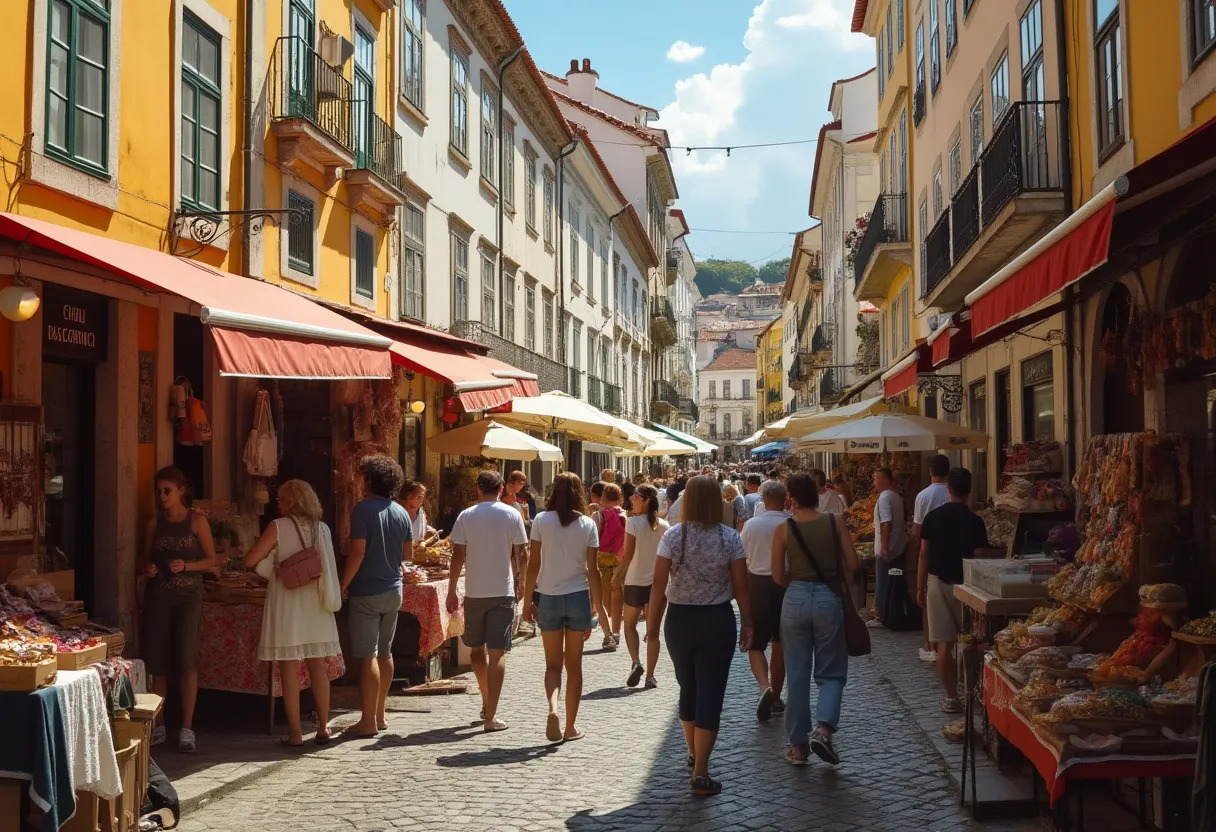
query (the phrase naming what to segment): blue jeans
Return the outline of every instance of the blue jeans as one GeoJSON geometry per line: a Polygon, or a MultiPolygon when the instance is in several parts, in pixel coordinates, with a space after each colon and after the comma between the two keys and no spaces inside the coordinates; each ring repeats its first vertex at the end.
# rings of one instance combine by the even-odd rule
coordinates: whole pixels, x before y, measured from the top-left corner
{"type": "Polygon", "coordinates": [[[875,559],[875,606],[879,620],[884,620],[887,613],[887,603],[889,591],[888,586],[889,579],[888,574],[890,567],[890,561],[880,556],[875,559]]]}
{"type": "Polygon", "coordinates": [[[847,680],[848,658],[841,601],[829,585],[818,582],[793,581],[785,592],[781,618],[781,636],[786,664],[788,689],[785,723],[790,745],[807,745],[811,731],[810,686],[812,673],[818,689],[818,698],[815,713],[818,723],[835,730],[839,721],[843,691],[847,680]]]}
{"type": "Polygon", "coordinates": [[[541,594],[538,606],[538,627],[543,632],[565,630],[585,632],[592,629],[593,618],[589,590],[581,590],[576,592],[562,595],[541,594]]]}

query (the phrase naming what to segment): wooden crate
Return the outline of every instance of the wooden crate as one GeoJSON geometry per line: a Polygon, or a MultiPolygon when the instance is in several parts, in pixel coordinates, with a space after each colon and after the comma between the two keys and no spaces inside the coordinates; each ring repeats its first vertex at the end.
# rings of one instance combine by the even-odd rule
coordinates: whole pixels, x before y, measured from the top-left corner
{"type": "Polygon", "coordinates": [[[48,659],[36,665],[0,666],[0,691],[31,692],[53,682],[58,668],[56,659],[48,659]]]}
{"type": "Polygon", "coordinates": [[[81,610],[80,612],[62,615],[55,619],[55,623],[59,626],[65,628],[75,628],[82,627],[87,623],[88,613],[81,610]]]}
{"type": "Polygon", "coordinates": [[[140,812],[146,787],[146,779],[141,789],[138,782],[138,770],[142,741],[138,739],[131,739],[123,746],[116,742],[116,757],[123,791],[117,798],[101,802],[102,807],[100,828],[102,832],[137,832],[140,812]]]}
{"type": "Polygon", "coordinates": [[[57,665],[59,669],[70,670],[81,670],[107,659],[107,644],[101,643],[91,647],[69,652],[61,652],[56,654],[57,665]]]}
{"type": "Polygon", "coordinates": [[[9,585],[19,590],[23,590],[28,586],[44,582],[50,583],[61,600],[68,601],[75,600],[74,590],[75,584],[75,570],[61,570],[52,572],[41,573],[8,581],[9,585]]]}
{"type": "Polygon", "coordinates": [[[59,832],[100,832],[99,822],[101,799],[93,792],[75,791],[76,805],[75,814],[61,825],[59,832]]]}

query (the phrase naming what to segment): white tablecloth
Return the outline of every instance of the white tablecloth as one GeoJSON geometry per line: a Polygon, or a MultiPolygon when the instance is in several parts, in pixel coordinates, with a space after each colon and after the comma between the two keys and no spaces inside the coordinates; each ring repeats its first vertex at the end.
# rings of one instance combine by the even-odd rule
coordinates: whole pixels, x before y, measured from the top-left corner
{"type": "Polygon", "coordinates": [[[68,748],[71,752],[72,768],[72,783],[74,790],[92,792],[105,799],[113,799],[123,792],[105,698],[99,676],[95,670],[89,668],[81,671],[59,670],[55,683],[55,687],[65,719],[68,748]]]}

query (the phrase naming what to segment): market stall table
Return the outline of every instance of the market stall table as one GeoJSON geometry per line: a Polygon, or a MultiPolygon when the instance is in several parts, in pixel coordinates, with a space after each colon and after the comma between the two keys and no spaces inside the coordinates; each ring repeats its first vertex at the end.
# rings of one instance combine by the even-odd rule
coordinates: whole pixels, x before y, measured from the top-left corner
{"type": "MultiPolygon", "coordinates": [[[[418,620],[420,632],[419,641],[419,658],[424,658],[435,652],[447,641],[464,633],[464,623],[463,606],[454,614],[448,612],[446,604],[449,579],[444,579],[404,585],[401,611],[411,614],[418,620]]],[[[464,577],[458,580],[458,591],[463,599],[464,577]]]]}
{"type": "MultiPolygon", "coordinates": [[[[6,718],[5,742],[0,743],[0,777],[28,781],[30,799],[43,813],[42,832],[54,832],[76,812],[76,792],[90,792],[105,800],[111,800],[123,793],[106,699],[98,673],[92,667],[77,671],[59,670],[53,684],[34,692],[0,692],[0,710],[6,718]]],[[[0,818],[0,824],[11,822],[12,818],[0,818]]]]}
{"type": "Polygon", "coordinates": [[[1148,779],[1193,776],[1195,768],[1195,747],[1159,738],[1124,744],[1134,746],[1131,750],[1114,753],[1087,755],[1053,733],[1036,726],[1014,706],[1015,684],[989,657],[984,664],[984,703],[991,725],[1032,763],[1046,784],[1049,806],[1054,807],[1072,780],[1148,779]]]}
{"type": "MultiPolygon", "coordinates": [[[[257,657],[257,647],[260,640],[264,606],[256,604],[238,604],[204,601],[199,631],[197,668],[200,688],[250,694],[265,694],[268,698],[273,732],[274,699],[283,695],[278,664],[260,661],[257,657]]],[[[324,659],[329,680],[338,679],[346,673],[343,657],[339,655],[324,659]]],[[[298,664],[298,676],[301,690],[309,688],[312,681],[305,661],[298,664]]]]}

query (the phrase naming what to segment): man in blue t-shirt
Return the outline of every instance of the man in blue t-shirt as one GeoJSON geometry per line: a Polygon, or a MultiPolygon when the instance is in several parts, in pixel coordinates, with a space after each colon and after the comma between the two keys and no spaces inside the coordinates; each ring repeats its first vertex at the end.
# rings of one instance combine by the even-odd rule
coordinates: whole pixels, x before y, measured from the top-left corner
{"type": "Polygon", "coordinates": [[[411,557],[411,524],[408,512],[394,500],[404,481],[403,469],[388,456],[376,455],[362,458],[359,468],[363,498],[352,510],[349,545],[342,583],[343,596],[348,598],[348,621],[352,656],[361,662],[360,687],[362,718],[344,732],[356,737],[370,737],[387,728],[385,709],[388,693],[395,673],[391,650],[398,615],[402,602],[402,563],[411,557]]]}

